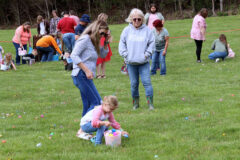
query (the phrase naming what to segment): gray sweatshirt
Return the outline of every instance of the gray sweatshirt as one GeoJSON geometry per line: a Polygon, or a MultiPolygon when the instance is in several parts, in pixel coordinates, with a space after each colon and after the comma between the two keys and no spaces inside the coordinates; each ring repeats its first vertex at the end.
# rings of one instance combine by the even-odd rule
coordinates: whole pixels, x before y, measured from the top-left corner
{"type": "MultiPolygon", "coordinates": [[[[81,69],[78,65],[79,63],[83,63],[87,68],[93,72],[93,73],[95,77],[96,68],[96,64],[98,56],[98,55],[92,42],[89,35],[88,34],[81,36],[75,43],[75,45],[71,54],[71,57],[73,61],[73,65],[72,76],[77,76],[79,72],[81,69]]],[[[105,50],[104,47],[101,47],[100,50],[100,57],[104,58],[108,54],[109,50],[105,50]]]]}
{"type": "Polygon", "coordinates": [[[228,52],[226,47],[224,43],[223,43],[218,39],[216,39],[212,44],[212,48],[211,46],[212,50],[214,50],[216,52],[228,52]]]}
{"type": "Polygon", "coordinates": [[[155,38],[151,30],[144,24],[138,28],[136,28],[131,24],[128,25],[130,26],[125,27],[121,35],[119,45],[119,54],[124,58],[126,63],[134,65],[143,64],[149,61],[149,59],[154,49],[155,51],[155,38]]]}

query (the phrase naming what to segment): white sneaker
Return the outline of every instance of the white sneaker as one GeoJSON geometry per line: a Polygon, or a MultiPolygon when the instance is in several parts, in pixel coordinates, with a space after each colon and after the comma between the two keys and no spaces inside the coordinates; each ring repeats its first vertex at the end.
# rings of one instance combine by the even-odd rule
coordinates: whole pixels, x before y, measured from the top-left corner
{"type": "Polygon", "coordinates": [[[77,135],[77,137],[85,140],[90,140],[92,137],[93,136],[87,133],[83,132],[82,133],[77,135]]]}
{"type": "Polygon", "coordinates": [[[216,63],[220,61],[219,57],[218,59],[217,57],[215,61],[216,63]]]}

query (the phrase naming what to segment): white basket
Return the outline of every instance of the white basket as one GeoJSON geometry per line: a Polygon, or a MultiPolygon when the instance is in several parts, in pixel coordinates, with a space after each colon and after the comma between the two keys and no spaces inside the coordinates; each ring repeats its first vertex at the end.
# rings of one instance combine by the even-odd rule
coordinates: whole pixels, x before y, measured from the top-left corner
{"type": "Polygon", "coordinates": [[[19,49],[18,47],[18,55],[21,56],[25,56],[27,53],[27,51],[20,47],[19,49]]]}
{"type": "Polygon", "coordinates": [[[112,130],[109,130],[104,133],[105,141],[106,145],[114,147],[122,145],[121,144],[121,131],[117,130],[116,129],[115,133],[112,133],[112,130]]]}
{"type": "Polygon", "coordinates": [[[1,70],[6,71],[4,70],[8,70],[8,66],[3,64],[1,64],[1,70]]]}

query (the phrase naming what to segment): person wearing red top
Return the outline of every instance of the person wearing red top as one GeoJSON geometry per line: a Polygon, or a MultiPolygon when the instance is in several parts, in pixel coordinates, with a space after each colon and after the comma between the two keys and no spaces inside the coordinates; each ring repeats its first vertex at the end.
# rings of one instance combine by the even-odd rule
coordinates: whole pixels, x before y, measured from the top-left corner
{"type": "Polygon", "coordinates": [[[63,35],[63,41],[66,46],[67,50],[67,52],[71,53],[75,43],[75,26],[77,26],[76,21],[75,23],[74,19],[70,18],[68,13],[66,12],[64,12],[64,16],[59,22],[57,26],[57,30],[61,32],[63,35]]]}
{"type": "MultiPolygon", "coordinates": [[[[111,60],[112,52],[109,44],[107,44],[108,46],[109,51],[106,57],[104,58],[98,57],[97,62],[97,74],[96,78],[106,78],[105,73],[106,62],[111,60]]],[[[110,29],[107,34],[103,33],[101,33],[101,37],[100,42],[101,46],[103,46],[105,41],[106,37],[110,37],[109,40],[109,42],[112,42],[112,37],[110,33],[110,29]]],[[[100,13],[98,16],[98,20],[102,20],[106,22],[107,22],[108,16],[108,15],[104,13],[100,13]]]]}

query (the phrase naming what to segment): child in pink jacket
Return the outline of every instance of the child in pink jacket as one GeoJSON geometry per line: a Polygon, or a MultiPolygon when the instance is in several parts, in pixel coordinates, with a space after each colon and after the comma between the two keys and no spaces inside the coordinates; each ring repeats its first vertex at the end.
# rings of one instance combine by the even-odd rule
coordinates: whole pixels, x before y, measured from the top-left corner
{"type": "MultiPolygon", "coordinates": [[[[88,140],[92,137],[89,133],[96,132],[97,132],[96,135],[95,144],[101,144],[104,133],[108,128],[108,127],[112,126],[113,128],[122,130],[120,124],[116,121],[112,112],[118,107],[118,102],[116,96],[105,96],[102,105],[96,107],[92,110],[90,111],[83,117],[82,118],[80,123],[81,129],[83,132],[78,134],[80,135],[77,137],[88,140]],[[82,133],[86,132],[83,135],[82,133]]],[[[122,135],[127,134],[128,136],[128,133],[124,131],[122,131],[122,135]]]]}
{"type": "Polygon", "coordinates": [[[206,28],[206,24],[205,20],[208,15],[208,10],[204,8],[202,9],[201,9],[199,13],[194,17],[192,25],[191,34],[191,38],[194,39],[196,46],[197,50],[196,48],[197,62],[200,63],[201,63],[201,55],[202,45],[203,41],[205,41],[206,28]]]}

